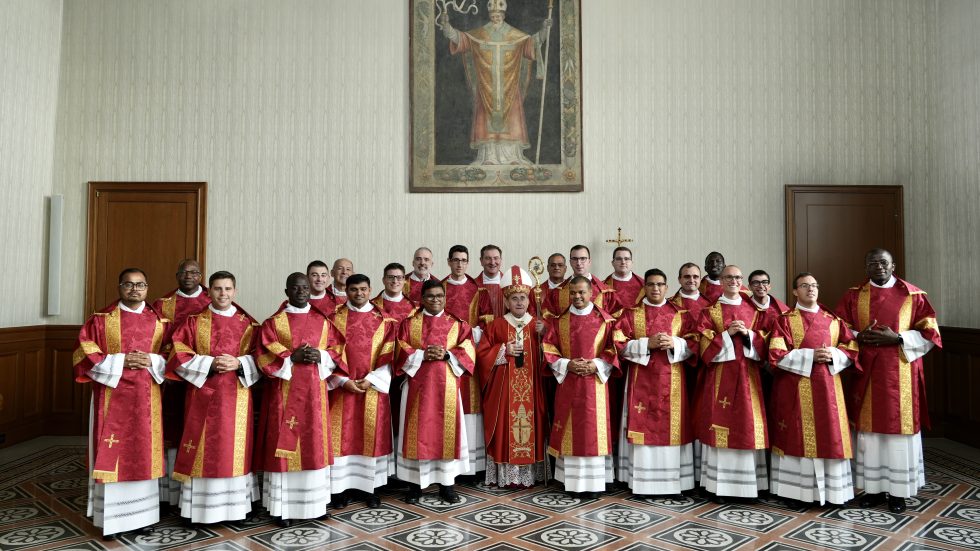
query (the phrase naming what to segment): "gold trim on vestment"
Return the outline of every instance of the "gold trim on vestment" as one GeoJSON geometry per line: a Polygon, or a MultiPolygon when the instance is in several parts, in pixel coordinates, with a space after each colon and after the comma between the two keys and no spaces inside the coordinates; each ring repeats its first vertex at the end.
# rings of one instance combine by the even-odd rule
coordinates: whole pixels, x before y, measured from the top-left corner
{"type": "Polygon", "coordinates": [[[233,477],[245,475],[245,458],[247,450],[247,440],[251,427],[251,418],[248,414],[248,409],[250,397],[250,389],[244,386],[238,381],[236,376],[236,396],[234,440],[234,455],[232,473],[233,477]]]}
{"type": "Polygon", "coordinates": [[[793,310],[787,317],[790,327],[794,349],[800,349],[802,345],[805,335],[805,330],[803,323],[802,316],[800,315],[798,310],[793,310]]]}
{"type": "Polygon", "coordinates": [[[162,462],[163,458],[163,435],[161,409],[162,410],[160,385],[154,381],[150,381],[150,406],[151,428],[151,476],[154,478],[165,476],[165,470],[162,462]]]}
{"type": "Polygon", "coordinates": [[[205,309],[197,318],[197,336],[196,334],[197,353],[203,355],[211,356],[211,328],[212,318],[210,309],[205,309]]]}
{"type": "Polygon", "coordinates": [[[332,447],[334,456],[342,456],[342,441],[344,429],[343,417],[343,413],[346,391],[341,387],[334,394],[335,398],[330,404],[330,419],[332,447]]]}
{"type": "Polygon", "coordinates": [[[858,325],[855,329],[858,333],[867,328],[870,322],[870,299],[871,287],[870,283],[867,283],[861,287],[858,294],[858,307],[857,309],[858,325]]]}
{"type": "Polygon", "coordinates": [[[681,400],[683,367],[681,363],[675,363],[670,365],[671,374],[670,385],[670,445],[674,446],[681,445],[681,400]]]}
{"type": "Polygon", "coordinates": [[[207,428],[205,424],[201,431],[200,438],[195,453],[193,464],[190,475],[193,478],[198,478],[203,476],[203,465],[205,453],[206,432],[207,428]]]}
{"type": "MultiPolygon", "coordinates": [[[[647,337],[646,318],[646,305],[642,305],[634,309],[633,323],[634,327],[634,335],[636,340],[637,340],[647,337]]],[[[625,334],[623,335],[622,340],[626,340],[625,334]]]]}
{"type": "Polygon", "coordinates": [[[420,392],[416,391],[412,397],[415,400],[408,400],[407,417],[405,425],[405,457],[414,460],[418,460],[418,422],[419,410],[420,392]]]}
{"type": "Polygon", "coordinates": [[[747,374],[749,386],[753,418],[755,445],[755,449],[766,449],[766,435],[765,418],[762,412],[762,405],[758,380],[758,368],[754,369],[750,368],[747,374]]]}
{"type": "MultiPolygon", "coordinates": [[[[445,362],[446,378],[444,401],[444,412],[443,416],[444,422],[443,451],[442,457],[447,460],[456,458],[457,404],[459,391],[457,378],[448,361],[445,362]]],[[[453,327],[458,331],[458,324],[454,323],[453,327]]]]}
{"type": "Polygon", "coordinates": [[[712,424],[710,428],[715,434],[715,447],[723,449],[728,448],[729,429],[718,425],[712,424]]]}
{"type": "Polygon", "coordinates": [[[121,313],[118,306],[105,316],[106,353],[110,354],[121,353],[121,313]]]}
{"type": "Polygon", "coordinates": [[[367,389],[365,396],[365,401],[363,425],[364,425],[363,444],[363,454],[368,457],[373,457],[375,454],[375,446],[378,402],[380,395],[378,391],[372,386],[367,389]]]}
{"type": "Polygon", "coordinates": [[[607,455],[611,454],[608,430],[608,405],[606,397],[606,389],[605,385],[596,374],[594,375],[596,410],[597,442],[597,455],[607,455]]]}
{"type": "Polygon", "coordinates": [[[169,297],[162,299],[162,308],[161,308],[163,317],[168,318],[166,319],[174,320],[176,316],[176,304],[177,296],[175,292],[174,294],[169,297]]]}
{"type": "Polygon", "coordinates": [[[817,458],[817,443],[813,404],[812,388],[812,384],[809,378],[805,377],[800,377],[798,383],[799,402],[800,406],[803,448],[803,457],[812,458],[817,458]]]}
{"type": "Polygon", "coordinates": [[[834,389],[838,420],[843,450],[844,459],[849,459],[853,457],[851,445],[850,433],[844,393],[841,381],[839,374],[833,376],[834,389]]]}
{"type": "MultiPolygon", "coordinates": [[[[277,344],[282,345],[282,350],[275,350],[278,355],[284,352],[290,352],[293,348],[291,334],[287,312],[283,311],[273,317],[277,338],[277,344]]],[[[267,347],[271,352],[275,349],[272,344],[267,347]]]]}
{"type": "MultiPolygon", "coordinates": [[[[899,370],[900,410],[901,434],[909,435],[914,434],[914,417],[912,366],[906,359],[904,351],[899,344],[898,350],[899,370]]],[[[907,296],[901,307],[899,313],[897,333],[908,331],[911,326],[913,296],[907,296]]]]}
{"type": "Polygon", "coordinates": [[[565,423],[562,428],[561,456],[573,456],[573,409],[570,406],[565,423]]]}
{"type": "Polygon", "coordinates": [[[331,444],[330,437],[331,428],[328,422],[328,409],[329,405],[328,390],[326,380],[319,380],[320,402],[320,425],[322,433],[321,441],[323,460],[327,466],[331,463],[330,459],[330,448],[331,444]]]}

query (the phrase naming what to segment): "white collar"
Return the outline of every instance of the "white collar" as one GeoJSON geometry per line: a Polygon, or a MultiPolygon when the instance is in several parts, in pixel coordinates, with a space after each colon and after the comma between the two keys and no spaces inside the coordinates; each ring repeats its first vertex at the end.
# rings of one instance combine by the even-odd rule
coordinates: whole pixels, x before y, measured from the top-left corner
{"type": "Polygon", "coordinates": [[[532,318],[532,316],[526,312],[522,318],[517,318],[508,311],[503,317],[509,324],[517,329],[521,329],[529,324],[532,318]]]}
{"type": "Polygon", "coordinates": [[[772,303],[771,297],[768,295],[766,295],[766,303],[762,304],[757,301],[754,295],[752,295],[751,299],[754,304],[760,309],[764,310],[769,308],[772,303]]]}
{"type": "Polygon", "coordinates": [[[809,308],[804,306],[797,302],[796,307],[796,308],[800,310],[812,313],[816,313],[819,312],[820,308],[819,304],[815,303],[813,307],[809,308]]]}
{"type": "Polygon", "coordinates": [[[340,291],[331,284],[330,289],[333,295],[336,296],[346,296],[346,291],[340,291]]]}
{"type": "Polygon", "coordinates": [[[569,310],[572,314],[581,316],[590,314],[594,308],[594,304],[590,302],[586,308],[580,310],[573,306],[569,306],[569,310]]]}
{"type": "Polygon", "coordinates": [[[121,300],[118,304],[120,310],[128,312],[137,314],[141,314],[145,307],[145,301],[140,303],[140,305],[135,309],[131,309],[125,306],[121,300]]]}
{"type": "Polygon", "coordinates": [[[465,274],[463,275],[462,279],[457,281],[458,280],[453,279],[451,274],[447,277],[445,281],[446,281],[450,284],[455,285],[463,285],[467,283],[468,283],[468,279],[465,274]]]}
{"type": "Polygon", "coordinates": [[[742,298],[740,293],[735,299],[730,299],[723,294],[719,297],[718,301],[724,304],[730,305],[734,305],[736,306],[742,304],[742,298]]]}
{"type": "Polygon", "coordinates": [[[714,285],[721,285],[720,280],[713,280],[709,277],[705,276],[703,281],[707,281],[709,284],[714,285]]]}
{"type": "Polygon", "coordinates": [[[360,309],[356,308],[349,300],[346,304],[347,308],[352,311],[362,313],[366,313],[371,311],[374,309],[374,305],[370,301],[366,302],[365,306],[360,309]]]}
{"type": "Polygon", "coordinates": [[[323,290],[325,291],[318,295],[314,295],[312,293],[308,300],[321,300],[325,298],[326,296],[326,290],[323,290]]]}
{"type": "Polygon", "coordinates": [[[410,278],[415,281],[419,282],[423,282],[428,280],[432,278],[432,274],[430,272],[428,275],[426,279],[424,280],[420,279],[416,274],[414,270],[410,273],[410,278]]]}
{"type": "Polygon", "coordinates": [[[893,274],[889,280],[885,283],[881,285],[875,284],[873,281],[869,280],[872,286],[879,288],[892,288],[896,284],[897,280],[893,274]]]}
{"type": "Polygon", "coordinates": [[[554,283],[549,279],[547,282],[549,289],[555,289],[560,287],[564,281],[558,283],[554,283]]]}
{"type": "Polygon", "coordinates": [[[691,300],[696,300],[701,296],[699,291],[695,290],[694,294],[690,295],[687,294],[682,291],[684,290],[680,290],[678,294],[682,297],[691,300]]]}
{"type": "Polygon", "coordinates": [[[195,298],[201,295],[203,288],[198,284],[196,291],[190,294],[184,294],[178,287],[176,294],[183,298],[195,298]]]}
{"type": "Polygon", "coordinates": [[[284,310],[286,313],[303,314],[309,313],[311,309],[311,306],[308,302],[304,308],[298,308],[287,302],[287,304],[284,310]]]}
{"type": "Polygon", "coordinates": [[[237,312],[237,308],[233,303],[225,310],[217,310],[213,304],[209,304],[209,308],[211,311],[213,313],[223,317],[231,317],[237,312]]]}
{"type": "Polygon", "coordinates": [[[498,272],[495,277],[491,278],[487,276],[485,272],[481,272],[481,281],[485,284],[495,284],[499,285],[501,281],[501,272],[498,272]]]}
{"type": "Polygon", "coordinates": [[[430,317],[441,317],[445,314],[445,310],[440,311],[438,314],[433,315],[423,308],[422,310],[424,315],[430,317]]]}
{"type": "Polygon", "coordinates": [[[386,291],[382,293],[383,300],[386,300],[390,302],[400,302],[403,300],[404,296],[401,292],[395,297],[389,296],[386,291]]]}
{"type": "Polygon", "coordinates": [[[657,304],[650,302],[645,296],[642,301],[645,305],[653,307],[659,308],[663,306],[668,302],[665,298],[661,303],[657,304]]]}
{"type": "Polygon", "coordinates": [[[634,274],[630,273],[627,277],[622,277],[618,276],[614,271],[611,275],[612,279],[616,280],[617,281],[624,281],[622,282],[631,281],[633,278],[634,274]]]}

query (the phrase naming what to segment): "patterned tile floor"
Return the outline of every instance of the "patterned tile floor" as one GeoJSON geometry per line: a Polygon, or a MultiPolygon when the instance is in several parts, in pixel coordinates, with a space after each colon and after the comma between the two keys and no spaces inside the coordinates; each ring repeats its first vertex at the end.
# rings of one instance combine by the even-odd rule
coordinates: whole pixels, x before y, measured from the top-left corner
{"type": "Polygon", "coordinates": [[[169,515],[148,535],[126,535],[114,542],[104,542],[84,514],[86,477],[83,439],[41,439],[0,451],[0,550],[86,549],[211,550],[307,549],[440,551],[462,549],[503,551],[516,549],[589,551],[594,549],[653,550],[658,549],[727,551],[736,549],[793,550],[949,550],[980,549],[980,451],[941,440],[926,442],[927,485],[905,514],[893,514],[884,509],[854,509],[815,508],[805,512],[790,510],[777,501],[719,506],[700,499],[639,499],[624,491],[586,502],[568,497],[555,485],[520,491],[499,491],[480,486],[459,486],[462,502],[448,507],[433,495],[426,495],[418,506],[406,506],[397,495],[386,496],[381,509],[371,510],[355,503],[325,522],[307,521],[282,530],[263,515],[246,527],[221,524],[188,528],[169,515]]]}

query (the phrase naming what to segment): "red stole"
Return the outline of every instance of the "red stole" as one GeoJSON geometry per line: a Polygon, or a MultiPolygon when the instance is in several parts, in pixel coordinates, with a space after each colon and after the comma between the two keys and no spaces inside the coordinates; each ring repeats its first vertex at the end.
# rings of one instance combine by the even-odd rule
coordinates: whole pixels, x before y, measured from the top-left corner
{"type": "MultiPolygon", "coordinates": [[[[762,395],[758,362],[744,357],[742,337],[738,336],[732,337],[735,353],[735,360],[717,363],[712,361],[723,346],[722,334],[733,320],[742,320],[747,327],[753,327],[759,312],[744,295],[741,304],[737,306],[716,302],[710,307],[702,310],[698,326],[700,337],[700,355],[705,366],[700,391],[695,420],[695,436],[704,443],[719,448],[748,449],[764,449],[768,447],[768,439],[764,401],[762,395]]],[[[765,341],[760,332],[753,332],[753,344],[761,359],[767,357],[765,341]]]]}
{"type": "MultiPolygon", "coordinates": [[[[217,373],[212,366],[212,373],[201,388],[188,384],[183,431],[179,443],[173,476],[175,480],[184,481],[194,478],[225,478],[241,476],[251,472],[253,403],[250,389],[241,384],[235,372],[217,373]]],[[[259,324],[240,308],[234,315],[227,317],[216,314],[209,309],[188,317],[186,322],[173,333],[174,352],[168,364],[168,378],[175,379],[179,377],[174,370],[197,355],[217,357],[226,354],[238,357],[252,353],[254,329],[259,324]]]]}
{"type": "MultiPolygon", "coordinates": [[[[457,406],[460,399],[458,380],[447,360],[422,361],[414,376],[407,378],[407,403],[402,453],[405,458],[415,460],[451,460],[460,458],[459,436],[463,420],[462,413],[457,406]]],[[[401,374],[406,361],[416,350],[423,351],[429,345],[442,345],[454,356],[465,371],[472,374],[475,361],[475,353],[469,325],[447,313],[440,316],[429,316],[420,311],[401,322],[398,333],[399,361],[397,373],[401,374]]]]}
{"type": "Polygon", "coordinates": [[[486,329],[477,348],[477,370],[484,403],[484,435],[487,453],[497,463],[524,465],[545,460],[545,425],[546,421],[545,402],[541,380],[544,367],[540,360],[540,351],[535,330],[536,321],[533,317],[522,329],[524,348],[524,363],[522,367],[516,367],[514,357],[505,355],[506,364],[495,365],[501,346],[516,339],[517,329],[502,316],[494,320],[486,329]]]}
{"type": "Polygon", "coordinates": [[[639,305],[644,297],[644,281],[636,274],[631,272],[631,276],[629,280],[623,281],[616,279],[612,273],[603,281],[604,285],[615,293],[617,301],[622,308],[630,308],[639,305]]]}
{"type": "MultiPolygon", "coordinates": [[[[610,424],[609,390],[597,375],[583,376],[568,373],[557,389],[555,397],[555,415],[549,445],[549,453],[555,456],[598,456],[611,455],[614,436],[610,424]]],[[[612,365],[615,371],[619,366],[613,342],[613,318],[595,306],[588,315],[576,315],[567,311],[553,321],[544,339],[542,346],[546,362],[550,364],[563,358],[568,359],[582,358],[591,359],[599,358],[612,365]]]]}
{"type": "MultiPolygon", "coordinates": [[[[363,394],[351,393],[340,387],[330,391],[330,416],[332,449],[334,456],[360,455],[370,457],[384,456],[392,452],[392,433],[389,394],[380,392],[372,386],[363,394]]],[[[346,304],[339,307],[330,319],[344,338],[344,356],[346,360],[347,376],[352,379],[362,379],[375,369],[393,363],[397,327],[394,319],[385,316],[376,309],[369,312],[353,312],[346,304]]]]}
{"type": "MultiPolygon", "coordinates": [[[[472,277],[466,275],[467,283],[459,285],[448,282],[449,276],[441,281],[446,294],[445,311],[459,319],[467,322],[471,328],[479,326],[481,321],[478,312],[478,306],[482,304],[483,290],[472,277]]],[[[459,378],[464,414],[481,414],[480,390],[470,374],[464,374],[459,378]]],[[[499,285],[496,289],[499,293],[499,285]]]]}
{"type": "MultiPolygon", "coordinates": [[[[921,357],[909,363],[898,345],[878,346],[865,345],[860,347],[858,362],[863,370],[850,390],[850,416],[859,431],[910,435],[920,432],[922,423],[929,427],[928,410],[925,404],[925,382],[921,357]]],[[[924,338],[941,347],[942,343],[935,312],[924,291],[899,278],[892,288],[878,288],[866,281],[862,286],[849,289],[835,310],[856,333],[863,330],[874,320],[880,326],[887,326],[896,332],[918,330],[924,338]]]]}
{"type": "Polygon", "coordinates": [[[343,338],[320,311],[312,306],[307,314],[291,313],[284,310],[263,322],[257,343],[256,352],[258,366],[271,379],[265,389],[258,438],[266,438],[257,449],[257,470],[276,472],[291,472],[320,469],[332,463],[330,428],[328,421],[329,402],[326,382],[319,377],[318,363],[293,363],[290,381],[273,376],[293,351],[305,344],[317,349],[327,351],[341,372],[345,371],[341,353],[343,338]]]}
{"type": "Polygon", "coordinates": [[[852,340],[843,322],[822,307],[819,312],[815,313],[794,309],[777,318],[770,340],[769,357],[774,365],[769,417],[773,420],[771,437],[773,454],[815,458],[849,459],[853,457],[845,398],[840,374],[831,375],[827,364],[814,364],[809,378],[774,367],[791,350],[809,348],[837,347],[853,361],[857,358],[857,342],[852,340]]]}
{"type": "MultiPolygon", "coordinates": [[[[92,477],[101,483],[158,479],[165,474],[160,385],[154,380],[148,369],[123,369],[119,382],[114,389],[94,382],[92,395],[94,416],[90,445],[93,457],[92,477]]],[[[78,345],[73,356],[74,368],[77,382],[91,382],[86,373],[109,354],[134,352],[159,353],[167,325],[149,305],[139,314],[123,311],[114,303],[88,319],[80,331],[78,345]]]]}
{"type": "MultiPolygon", "coordinates": [[[[627,390],[627,439],[635,445],[676,446],[692,442],[693,436],[689,415],[684,363],[670,364],[666,350],[651,351],[650,360],[646,366],[629,362],[627,376],[629,382],[627,390]]],[[[669,302],[660,307],[649,306],[642,302],[639,306],[625,310],[617,323],[616,345],[621,352],[628,341],[649,337],[661,332],[685,339],[689,348],[694,354],[685,361],[692,365],[696,363],[697,339],[693,320],[686,311],[669,302]]]]}

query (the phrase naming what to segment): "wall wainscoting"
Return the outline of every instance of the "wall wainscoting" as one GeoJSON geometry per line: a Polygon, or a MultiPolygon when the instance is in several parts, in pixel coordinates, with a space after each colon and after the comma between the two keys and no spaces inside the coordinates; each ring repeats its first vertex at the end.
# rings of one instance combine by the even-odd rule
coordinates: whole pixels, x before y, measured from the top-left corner
{"type": "Polygon", "coordinates": [[[980,448],[980,329],[952,327],[940,327],[944,346],[942,350],[930,352],[925,358],[924,369],[927,392],[927,399],[932,429],[925,432],[925,436],[942,437],[980,448]]]}

